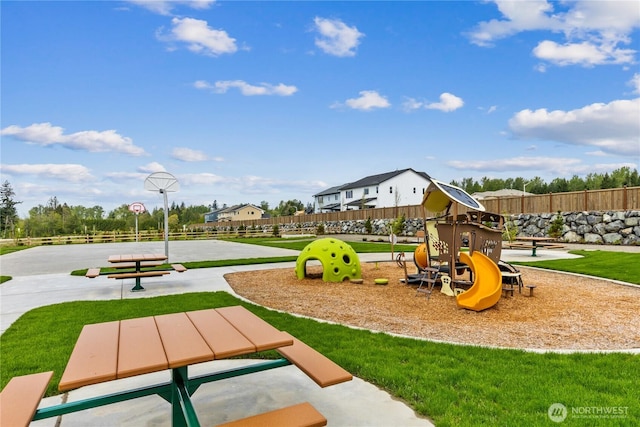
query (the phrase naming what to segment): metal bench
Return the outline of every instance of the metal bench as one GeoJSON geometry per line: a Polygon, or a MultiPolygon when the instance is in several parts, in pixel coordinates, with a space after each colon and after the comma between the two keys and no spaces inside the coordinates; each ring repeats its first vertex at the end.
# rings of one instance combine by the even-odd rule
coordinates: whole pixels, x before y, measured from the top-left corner
{"type": "Polygon", "coordinates": [[[0,407],[2,410],[0,413],[0,425],[10,427],[28,426],[31,422],[41,400],[53,375],[52,371],[46,372],[14,377],[7,384],[0,394],[0,407]]]}
{"type": "Polygon", "coordinates": [[[267,426],[290,427],[316,427],[327,426],[327,419],[309,403],[305,402],[300,404],[295,405],[252,416],[238,420],[218,425],[218,427],[263,427],[267,426]]]}

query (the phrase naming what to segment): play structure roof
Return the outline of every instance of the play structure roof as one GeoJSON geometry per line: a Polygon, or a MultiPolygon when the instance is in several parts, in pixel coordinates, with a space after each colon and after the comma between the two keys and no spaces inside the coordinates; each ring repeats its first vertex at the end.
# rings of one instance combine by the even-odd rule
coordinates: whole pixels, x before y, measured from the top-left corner
{"type": "Polygon", "coordinates": [[[431,179],[431,182],[424,194],[422,204],[425,209],[430,212],[441,212],[449,209],[454,202],[462,205],[470,209],[478,211],[485,211],[485,207],[474,198],[462,189],[456,186],[431,179]]]}

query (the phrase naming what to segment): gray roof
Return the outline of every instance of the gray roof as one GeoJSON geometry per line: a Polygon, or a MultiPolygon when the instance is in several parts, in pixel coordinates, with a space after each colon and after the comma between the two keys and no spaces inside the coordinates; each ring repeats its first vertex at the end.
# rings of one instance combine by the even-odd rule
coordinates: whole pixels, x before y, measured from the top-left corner
{"type": "Polygon", "coordinates": [[[331,187],[318,193],[314,195],[314,197],[318,196],[322,196],[327,195],[339,193],[341,189],[344,184],[343,185],[331,187]]]}
{"type": "Polygon", "coordinates": [[[372,201],[377,200],[376,196],[372,198],[367,198],[363,200],[357,200],[347,203],[346,206],[354,206],[367,205],[372,201]]]}
{"type": "Polygon", "coordinates": [[[426,173],[422,172],[418,172],[409,167],[405,169],[374,175],[368,176],[357,181],[345,185],[340,189],[343,190],[367,187],[371,186],[378,185],[392,178],[408,171],[412,171],[413,172],[424,177],[425,179],[430,180],[430,177],[426,173]]]}
{"type": "Polygon", "coordinates": [[[421,176],[427,180],[431,179],[429,175],[424,172],[418,172],[409,167],[405,169],[397,170],[380,174],[368,176],[354,182],[344,184],[340,186],[332,187],[317,194],[313,197],[329,194],[334,194],[343,190],[368,187],[378,185],[396,176],[408,171],[412,171],[421,176]]]}

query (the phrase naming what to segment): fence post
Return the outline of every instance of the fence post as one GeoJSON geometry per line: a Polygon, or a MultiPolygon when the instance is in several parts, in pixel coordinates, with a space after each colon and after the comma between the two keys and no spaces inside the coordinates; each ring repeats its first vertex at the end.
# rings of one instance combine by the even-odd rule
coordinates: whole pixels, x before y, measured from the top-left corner
{"type": "Polygon", "coordinates": [[[588,209],[588,191],[586,188],[584,191],[584,211],[587,211],[588,209]]]}

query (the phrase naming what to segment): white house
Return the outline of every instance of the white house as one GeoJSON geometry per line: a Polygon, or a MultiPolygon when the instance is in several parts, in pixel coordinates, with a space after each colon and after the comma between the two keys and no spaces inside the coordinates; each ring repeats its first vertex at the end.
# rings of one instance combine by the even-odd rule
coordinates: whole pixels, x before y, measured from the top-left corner
{"type": "Polygon", "coordinates": [[[327,212],[411,205],[421,204],[423,195],[431,181],[426,173],[408,168],[380,174],[368,176],[357,181],[330,188],[314,195],[315,213],[327,212]]]}

